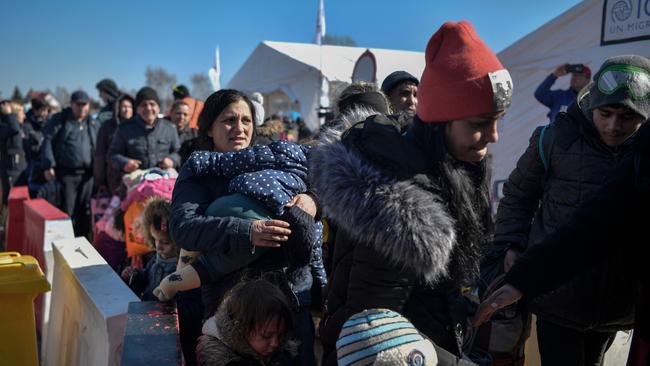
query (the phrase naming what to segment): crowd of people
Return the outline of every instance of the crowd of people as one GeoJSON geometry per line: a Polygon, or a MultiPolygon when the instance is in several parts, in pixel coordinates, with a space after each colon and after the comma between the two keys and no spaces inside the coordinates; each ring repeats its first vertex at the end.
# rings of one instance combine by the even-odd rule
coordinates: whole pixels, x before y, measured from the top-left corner
{"type": "Polygon", "coordinates": [[[93,119],[89,112],[90,97],[83,90],[72,93],[69,107],[50,116],[44,99],[32,99],[27,114],[20,103],[1,102],[0,145],[3,204],[11,187],[28,184],[31,195],[46,198],[71,216],[76,236],[87,236],[133,291],[144,301],[176,301],[184,360],[189,365],[405,365],[522,365],[526,357],[524,343],[531,330],[531,314],[535,314],[542,365],[600,365],[618,330],[636,329],[629,364],[647,363],[649,340],[649,277],[642,263],[647,253],[641,233],[648,188],[646,153],[650,110],[650,60],[637,55],[617,56],[604,61],[593,77],[587,65],[559,65],[538,88],[534,96],[549,109],[550,123],[536,129],[505,186],[495,218],[490,207],[488,145],[498,141],[498,124],[510,105],[514,89],[510,74],[468,22],[446,23],[434,33],[425,50],[426,65],[420,78],[399,69],[386,77],[379,88],[366,82],[349,85],[337,98],[334,118],[312,133],[300,122],[273,115],[265,119],[262,95],[222,89],[200,102],[182,84],[173,90],[175,100],[164,117],[157,91],[145,86],[133,97],[121,92],[114,81],[106,78],[95,85],[105,105],[93,119]],[[151,253],[144,256],[127,254],[124,218],[111,212],[110,240],[98,233],[90,212],[91,198],[104,195],[130,203],[137,184],[149,184],[158,177],[171,179],[143,199],[139,231],[151,253]],[[550,90],[556,78],[571,73],[570,90],[550,90]]]}

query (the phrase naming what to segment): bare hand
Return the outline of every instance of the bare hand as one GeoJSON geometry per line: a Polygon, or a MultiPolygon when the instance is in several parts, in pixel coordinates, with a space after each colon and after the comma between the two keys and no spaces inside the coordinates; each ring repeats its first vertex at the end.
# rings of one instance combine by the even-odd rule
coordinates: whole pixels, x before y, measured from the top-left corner
{"type": "Polygon", "coordinates": [[[132,266],[128,266],[124,268],[121,274],[121,276],[123,280],[128,281],[130,280],[134,273],[134,269],[132,266]]]}
{"type": "Polygon", "coordinates": [[[565,75],[568,73],[566,69],[567,65],[568,64],[564,64],[559,66],[553,71],[553,75],[556,77],[560,77],[565,75]]]}
{"type": "Polygon", "coordinates": [[[124,166],[123,170],[127,173],[130,173],[136,170],[140,167],[141,163],[141,161],[133,159],[131,159],[127,161],[127,162],[124,166]]]}
{"type": "Polygon", "coordinates": [[[253,222],[251,229],[251,241],[252,245],[262,247],[271,247],[275,248],[280,247],[280,242],[288,241],[288,236],[292,233],[289,229],[289,223],[279,220],[257,220],[253,222]]]}
{"type": "Polygon", "coordinates": [[[504,260],[504,272],[508,272],[512,267],[520,255],[520,252],[515,249],[508,249],[506,252],[504,260]]]}
{"type": "Polygon", "coordinates": [[[56,178],[56,174],[53,168],[49,168],[44,171],[44,176],[46,180],[46,181],[50,181],[56,178]]]}
{"type": "Polygon", "coordinates": [[[174,167],[174,162],[169,158],[165,158],[158,164],[160,168],[165,169],[169,169],[174,167]]]}
{"type": "Polygon", "coordinates": [[[489,320],[496,311],[514,303],[522,297],[522,293],[517,289],[511,285],[505,284],[494,292],[494,293],[481,303],[476,313],[472,322],[472,326],[478,326],[489,320]]]}
{"type": "Polygon", "coordinates": [[[315,217],[317,212],[317,208],[316,203],[313,197],[308,194],[302,193],[293,197],[290,202],[285,205],[285,207],[291,207],[297,205],[301,209],[310,215],[310,216],[315,217]]]}
{"type": "Polygon", "coordinates": [[[174,288],[170,283],[169,278],[171,274],[162,279],[160,283],[153,291],[153,295],[157,297],[159,301],[163,302],[167,302],[173,299],[177,292],[174,288]]]}

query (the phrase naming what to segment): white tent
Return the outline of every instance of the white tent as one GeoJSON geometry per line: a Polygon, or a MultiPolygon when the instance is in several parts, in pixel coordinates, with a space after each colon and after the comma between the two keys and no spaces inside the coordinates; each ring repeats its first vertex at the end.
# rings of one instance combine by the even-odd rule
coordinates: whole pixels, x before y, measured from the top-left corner
{"type": "MultiPolygon", "coordinates": [[[[586,0],[570,9],[499,53],[499,58],[512,75],[514,86],[512,105],[499,127],[500,141],[491,147],[493,159],[492,168],[493,192],[497,193],[503,181],[507,179],[518,159],[528,145],[530,136],[536,127],[548,123],[547,113],[548,109],[534,99],[534,92],[538,85],[559,65],[566,63],[582,63],[588,65],[594,74],[606,58],[623,54],[637,54],[650,57],[650,9],[646,8],[638,8],[640,2],[628,0],[586,0]]],[[[554,88],[568,89],[569,76],[557,79],[554,88]]]]}
{"type": "Polygon", "coordinates": [[[360,56],[368,49],[376,58],[376,80],[380,84],[386,76],[395,70],[405,70],[419,78],[424,68],[424,54],[419,52],[353,47],[277,42],[264,41],[260,43],[230,81],[227,87],[249,92],[258,91],[264,93],[270,93],[281,89],[290,99],[300,101],[300,112],[309,128],[315,130],[319,125],[317,110],[319,106],[320,75],[321,65],[324,78],[329,82],[343,82],[350,83],[355,64],[360,56]]]}

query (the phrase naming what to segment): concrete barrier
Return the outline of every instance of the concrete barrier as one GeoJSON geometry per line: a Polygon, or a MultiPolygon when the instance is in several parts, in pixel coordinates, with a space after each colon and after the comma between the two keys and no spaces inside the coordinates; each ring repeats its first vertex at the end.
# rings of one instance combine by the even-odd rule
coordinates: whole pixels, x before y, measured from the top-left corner
{"type": "MultiPolygon", "coordinates": [[[[24,235],[21,253],[31,255],[37,259],[49,283],[53,283],[53,268],[52,241],[57,240],[74,238],[72,223],[68,215],[57,208],[44,199],[23,200],[24,222],[24,235]]],[[[47,326],[49,315],[51,292],[48,292],[35,298],[34,306],[37,330],[41,336],[41,344],[47,343],[47,326]]]]}
{"type": "Polygon", "coordinates": [[[625,365],[630,351],[630,347],[632,342],[632,332],[626,332],[618,331],[613,343],[605,354],[605,358],[604,365],[625,365]]]}
{"type": "Polygon", "coordinates": [[[183,364],[182,360],[179,333],[177,312],[174,303],[146,302],[133,302],[129,304],[128,317],[124,339],[121,366],[136,366],[148,364],[159,366],[178,366],[183,364]]]}
{"type": "Polygon", "coordinates": [[[57,240],[53,242],[54,272],[52,297],[48,329],[48,336],[43,359],[43,365],[90,365],[107,366],[118,365],[121,359],[122,345],[127,318],[128,303],[140,301],[137,297],[119,277],[86,239],[81,238],[57,240]]]}
{"type": "Polygon", "coordinates": [[[21,252],[23,244],[24,232],[24,216],[23,201],[29,200],[29,192],[27,187],[15,187],[10,190],[7,203],[8,213],[7,225],[5,229],[5,250],[21,252]]]}

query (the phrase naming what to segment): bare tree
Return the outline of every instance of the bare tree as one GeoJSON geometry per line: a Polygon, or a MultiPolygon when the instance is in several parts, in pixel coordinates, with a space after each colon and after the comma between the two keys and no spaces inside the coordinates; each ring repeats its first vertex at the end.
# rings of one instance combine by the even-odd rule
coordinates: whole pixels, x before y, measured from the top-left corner
{"type": "Polygon", "coordinates": [[[323,37],[322,42],[322,44],[327,45],[332,45],[345,46],[356,47],[357,45],[356,41],[352,38],[349,36],[343,36],[327,34],[323,37]]]}
{"type": "Polygon", "coordinates": [[[53,94],[54,97],[61,105],[63,107],[68,105],[70,101],[70,94],[66,88],[61,86],[57,86],[52,94],[53,94]]]}
{"type": "Polygon", "coordinates": [[[205,100],[213,92],[211,84],[207,75],[202,73],[197,73],[192,75],[191,75],[190,79],[192,87],[192,96],[198,99],[205,100]]]}
{"type": "Polygon", "coordinates": [[[23,101],[23,96],[18,86],[15,86],[12,96],[11,100],[18,103],[22,103],[23,101]]]}
{"type": "Polygon", "coordinates": [[[151,87],[156,90],[162,102],[161,111],[164,111],[166,106],[170,106],[173,100],[172,93],[172,89],[176,82],[176,75],[170,73],[162,67],[155,68],[148,66],[145,73],[146,85],[151,87]]]}

